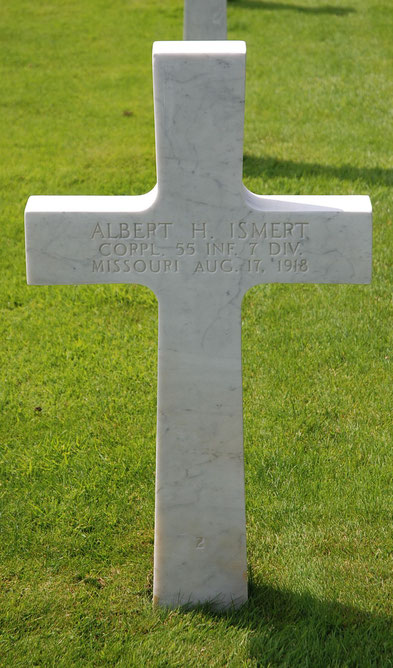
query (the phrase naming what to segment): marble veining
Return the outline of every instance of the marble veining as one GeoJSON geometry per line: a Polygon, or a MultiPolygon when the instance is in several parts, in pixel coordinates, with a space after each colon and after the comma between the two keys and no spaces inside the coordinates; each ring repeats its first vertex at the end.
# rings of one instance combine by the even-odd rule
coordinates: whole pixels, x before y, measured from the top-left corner
{"type": "Polygon", "coordinates": [[[143,196],[30,197],[25,209],[27,274],[29,284],[138,283],[150,287],[159,301],[159,339],[154,599],[157,604],[171,606],[212,600],[220,607],[242,604],[247,598],[247,579],[243,455],[241,341],[241,301],[248,288],[261,283],[368,283],[371,276],[371,206],[368,196],[263,196],[249,192],[242,183],[245,70],[245,42],[207,41],[156,43],[153,49],[153,65],[157,166],[157,187],[143,196]]]}

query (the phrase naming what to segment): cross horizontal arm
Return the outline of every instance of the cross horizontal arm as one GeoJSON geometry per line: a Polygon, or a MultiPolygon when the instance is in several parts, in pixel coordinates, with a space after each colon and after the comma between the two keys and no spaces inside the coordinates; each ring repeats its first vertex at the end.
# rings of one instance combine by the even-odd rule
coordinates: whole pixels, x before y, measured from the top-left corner
{"type": "Polygon", "coordinates": [[[170,209],[165,205],[157,206],[156,190],[139,197],[31,197],[26,208],[27,279],[29,284],[137,283],[146,285],[158,293],[163,279],[199,282],[223,279],[232,285],[234,292],[244,292],[254,284],[271,282],[292,283],[368,283],[371,276],[371,211],[369,198],[364,196],[348,197],[257,196],[245,189],[237,209],[213,211],[189,205],[188,220],[184,219],[182,210],[170,209]]]}

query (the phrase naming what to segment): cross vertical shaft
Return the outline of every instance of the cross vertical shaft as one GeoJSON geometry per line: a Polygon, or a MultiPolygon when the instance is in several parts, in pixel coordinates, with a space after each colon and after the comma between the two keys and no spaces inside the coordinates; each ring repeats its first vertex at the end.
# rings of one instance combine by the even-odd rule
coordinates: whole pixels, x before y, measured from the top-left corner
{"type": "Polygon", "coordinates": [[[182,58],[165,53],[166,45],[160,44],[155,52],[154,75],[158,195],[156,207],[169,212],[167,220],[174,222],[183,265],[188,263],[190,270],[173,289],[167,281],[158,289],[159,311],[158,399],[154,595],[155,603],[171,606],[212,600],[222,607],[242,604],[247,598],[242,415],[241,336],[241,290],[233,272],[219,271],[216,263],[223,260],[214,256],[198,271],[193,257],[215,240],[220,228],[227,234],[229,218],[243,206],[242,168],[245,66],[244,43],[210,42],[210,48],[202,55],[199,43],[184,43],[182,58]]]}
{"type": "Polygon", "coordinates": [[[157,603],[171,606],[209,600],[223,607],[242,604],[247,598],[242,416],[241,340],[240,298],[221,290],[213,292],[207,287],[191,292],[184,290],[174,301],[169,294],[160,296],[159,318],[158,407],[154,599],[157,603]]]}

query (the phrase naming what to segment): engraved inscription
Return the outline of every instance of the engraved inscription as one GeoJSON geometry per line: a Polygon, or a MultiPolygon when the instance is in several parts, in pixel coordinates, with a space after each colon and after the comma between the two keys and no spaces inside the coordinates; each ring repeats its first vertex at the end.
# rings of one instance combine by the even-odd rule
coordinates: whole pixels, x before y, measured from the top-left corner
{"type": "Polygon", "coordinates": [[[205,538],[201,537],[197,537],[196,542],[196,549],[198,549],[200,550],[205,548],[205,538]]]}
{"type": "Polygon", "coordinates": [[[220,227],[220,239],[214,232],[214,225],[202,221],[182,227],[180,238],[176,235],[176,226],[172,223],[139,222],[97,223],[93,224],[90,233],[90,238],[95,247],[96,255],[92,261],[91,269],[93,273],[109,273],[160,274],[185,272],[194,275],[243,273],[256,276],[261,275],[266,271],[267,264],[279,274],[292,273],[305,274],[309,269],[309,262],[305,254],[305,243],[309,237],[309,222],[280,222],[262,223],[246,221],[231,222],[225,227],[220,227]]]}
{"type": "Polygon", "coordinates": [[[92,260],[92,268],[93,272],[101,272],[116,273],[121,271],[128,272],[133,271],[137,273],[143,273],[147,271],[154,273],[159,273],[178,272],[179,270],[178,262],[175,260],[139,260],[131,261],[126,259],[124,260],[113,259],[105,260],[92,260]]]}
{"type": "Polygon", "coordinates": [[[257,239],[266,240],[270,238],[275,239],[285,239],[299,237],[302,241],[305,237],[305,231],[310,223],[291,223],[287,222],[265,223],[251,223],[241,221],[237,223],[231,223],[231,239],[257,239]]]}
{"type": "Polygon", "coordinates": [[[307,259],[302,259],[298,260],[284,259],[285,260],[280,259],[278,262],[278,272],[284,271],[291,272],[289,271],[296,272],[307,272],[308,268],[307,259]]]}
{"type": "Polygon", "coordinates": [[[97,223],[94,227],[91,237],[93,239],[97,237],[103,239],[127,239],[131,238],[136,239],[149,239],[155,236],[159,237],[162,236],[166,239],[168,238],[168,231],[172,223],[150,223],[138,222],[130,223],[124,222],[122,223],[107,223],[103,224],[97,223]]]}

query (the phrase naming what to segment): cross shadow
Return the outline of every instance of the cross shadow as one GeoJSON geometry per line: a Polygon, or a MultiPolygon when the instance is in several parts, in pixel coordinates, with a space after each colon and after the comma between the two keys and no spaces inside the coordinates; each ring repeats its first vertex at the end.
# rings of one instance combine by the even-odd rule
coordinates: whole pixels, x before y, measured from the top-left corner
{"type": "Polygon", "coordinates": [[[350,7],[341,7],[326,5],[315,7],[311,7],[299,5],[294,5],[281,2],[271,2],[263,0],[228,0],[229,3],[242,5],[240,6],[251,9],[274,10],[289,10],[301,13],[319,15],[323,14],[337,16],[344,16],[357,11],[354,8],[350,7]]]}
{"type": "Polygon", "coordinates": [[[354,167],[350,165],[335,166],[323,165],[316,163],[296,162],[288,160],[282,160],[268,156],[256,157],[248,154],[244,154],[243,173],[244,177],[249,177],[270,179],[283,176],[296,179],[324,176],[330,178],[336,178],[344,181],[347,180],[354,182],[358,181],[365,185],[376,185],[393,186],[393,168],[371,167],[354,167]]]}
{"type": "Polygon", "coordinates": [[[220,614],[205,606],[199,609],[199,613],[218,620],[225,620],[226,624],[249,631],[248,652],[251,659],[261,666],[310,666],[314,668],[330,666],[393,666],[393,617],[373,613],[335,602],[320,600],[308,593],[297,593],[258,584],[254,582],[250,587],[248,603],[239,609],[220,614]]]}

